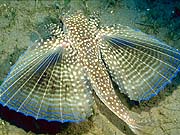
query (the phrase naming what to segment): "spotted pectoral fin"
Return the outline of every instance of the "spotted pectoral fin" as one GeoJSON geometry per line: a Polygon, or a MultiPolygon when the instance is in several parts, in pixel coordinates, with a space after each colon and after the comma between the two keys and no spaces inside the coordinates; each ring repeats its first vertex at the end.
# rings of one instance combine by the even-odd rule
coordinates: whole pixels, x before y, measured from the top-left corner
{"type": "Polygon", "coordinates": [[[27,116],[31,116],[37,119],[44,119],[49,121],[72,122],[77,122],[82,120],[90,116],[92,112],[92,107],[93,101],[88,80],[85,76],[83,69],[77,61],[77,57],[70,48],[60,49],[54,49],[42,50],[43,48],[41,44],[37,50],[35,46],[30,47],[23,56],[22,55],[11,70],[9,74],[2,84],[0,88],[0,103],[4,106],[6,106],[18,112],[21,112],[27,116]]]}
{"type": "Polygon", "coordinates": [[[131,29],[131,28],[119,25],[104,30],[106,34],[103,35],[104,42],[100,46],[103,59],[112,78],[118,85],[121,91],[126,94],[130,97],[130,99],[139,101],[144,100],[148,100],[152,97],[158,94],[167,84],[171,83],[172,79],[176,76],[180,69],[180,51],[177,50],[156,39],[139,31],[131,29]]]}

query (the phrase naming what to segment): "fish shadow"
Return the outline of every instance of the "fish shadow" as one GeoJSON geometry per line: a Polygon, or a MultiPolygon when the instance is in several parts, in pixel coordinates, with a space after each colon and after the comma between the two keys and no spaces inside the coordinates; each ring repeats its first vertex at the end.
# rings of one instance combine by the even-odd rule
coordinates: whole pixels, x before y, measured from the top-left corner
{"type": "MultiPolygon", "coordinates": [[[[67,123],[53,122],[49,122],[45,120],[37,120],[30,116],[26,116],[21,113],[18,113],[12,110],[10,110],[6,107],[3,107],[1,104],[0,107],[0,118],[5,121],[10,123],[10,124],[22,129],[28,133],[28,132],[32,132],[36,134],[49,134],[53,135],[57,134],[70,135],[68,134],[74,135],[81,134],[89,132],[93,126],[92,122],[90,121],[86,121],[79,123],[67,123]]],[[[13,128],[12,128],[13,130],[15,129],[13,128]]]]}

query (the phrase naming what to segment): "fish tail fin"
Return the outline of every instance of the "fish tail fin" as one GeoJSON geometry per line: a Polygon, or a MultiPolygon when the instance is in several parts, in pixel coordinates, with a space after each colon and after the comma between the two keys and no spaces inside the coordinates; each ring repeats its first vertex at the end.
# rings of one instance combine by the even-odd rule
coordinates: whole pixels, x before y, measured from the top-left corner
{"type": "Polygon", "coordinates": [[[147,117],[145,118],[141,117],[139,114],[135,113],[133,113],[133,115],[132,113],[130,117],[133,118],[127,123],[132,132],[137,135],[152,135],[153,131],[157,125],[157,121],[153,120],[149,117],[148,119],[147,117]]]}

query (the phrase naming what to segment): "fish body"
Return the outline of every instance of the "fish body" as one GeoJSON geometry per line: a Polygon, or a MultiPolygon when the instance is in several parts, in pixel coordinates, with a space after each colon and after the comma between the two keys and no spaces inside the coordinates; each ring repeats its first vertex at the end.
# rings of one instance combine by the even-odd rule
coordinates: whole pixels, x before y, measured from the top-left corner
{"type": "Polygon", "coordinates": [[[122,104],[113,87],[112,82],[115,82],[119,87],[119,92],[126,94],[132,100],[140,101],[144,100],[148,100],[159,93],[167,84],[171,83],[172,79],[176,76],[180,69],[180,52],[164,43],[141,32],[122,25],[102,26],[99,25],[99,19],[95,18],[87,17],[81,11],[71,15],[66,15],[61,18],[61,25],[53,24],[48,26],[52,37],[37,41],[27,49],[27,50],[19,59],[11,69],[8,75],[5,79],[0,88],[0,103],[18,112],[21,112],[27,116],[31,116],[37,119],[44,119],[48,121],[71,122],[79,122],[84,120],[93,114],[94,98],[92,92],[94,91],[101,101],[116,115],[128,124],[130,128],[134,131],[139,128],[136,118],[131,116],[126,106],[122,104]]]}

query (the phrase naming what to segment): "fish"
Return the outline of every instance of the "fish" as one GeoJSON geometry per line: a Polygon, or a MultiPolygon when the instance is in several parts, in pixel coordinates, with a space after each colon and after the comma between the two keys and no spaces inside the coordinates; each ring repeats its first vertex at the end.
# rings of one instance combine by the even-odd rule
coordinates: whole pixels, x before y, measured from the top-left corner
{"type": "Polygon", "coordinates": [[[85,15],[83,12],[79,11],[72,14],[65,14],[59,18],[60,24],[53,23],[47,24],[46,28],[50,32],[50,36],[45,39],[40,39],[31,44],[24,53],[11,68],[9,73],[0,87],[0,104],[18,112],[22,113],[26,116],[31,116],[36,119],[43,119],[49,121],[57,121],[62,123],[67,122],[81,122],[93,115],[93,110],[95,103],[93,92],[106,107],[127,124],[132,131],[136,133],[142,127],[138,122],[137,118],[132,116],[129,109],[123,104],[116,92],[125,94],[132,100],[141,102],[150,99],[155,96],[169,84],[177,75],[180,70],[180,51],[155,38],[140,31],[120,24],[102,25],[100,18],[96,15],[85,15]],[[113,83],[117,83],[118,91],[115,91],[113,83]]]}

